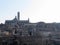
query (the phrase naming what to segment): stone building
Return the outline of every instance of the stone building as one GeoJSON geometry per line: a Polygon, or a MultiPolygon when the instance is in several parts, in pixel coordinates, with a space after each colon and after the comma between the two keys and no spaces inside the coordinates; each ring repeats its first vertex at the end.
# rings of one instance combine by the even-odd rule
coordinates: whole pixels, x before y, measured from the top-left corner
{"type": "MultiPolygon", "coordinates": [[[[33,23],[29,22],[29,18],[28,20],[20,20],[20,13],[18,11],[17,16],[14,16],[16,17],[12,20],[7,20],[6,19],[5,24],[0,24],[0,33],[1,31],[0,36],[5,37],[6,37],[6,40],[9,40],[5,42],[9,42],[7,43],[9,44],[10,39],[13,40],[17,41],[18,45],[20,44],[21,45],[46,45],[46,40],[50,39],[49,38],[49,35],[53,36],[52,37],[57,34],[59,34],[60,34],[60,30],[59,31],[60,27],[60,23],[49,23],[41,22],[33,23]],[[8,36],[10,38],[7,38],[8,36]],[[59,33],[58,33],[58,32],[59,32],[59,33]]],[[[51,39],[52,39],[52,38],[51,37],[51,39]]],[[[3,39],[2,38],[2,40],[3,40],[3,39]]]]}

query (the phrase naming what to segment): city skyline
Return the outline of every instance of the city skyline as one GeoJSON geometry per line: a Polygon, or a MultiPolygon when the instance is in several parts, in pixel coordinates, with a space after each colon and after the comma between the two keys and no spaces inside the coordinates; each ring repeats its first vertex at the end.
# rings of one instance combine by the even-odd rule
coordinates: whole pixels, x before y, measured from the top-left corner
{"type": "Polygon", "coordinates": [[[6,19],[7,20],[11,20],[16,16],[18,11],[20,12],[20,17],[21,15],[20,19],[23,20],[27,20],[29,17],[30,21],[31,22],[41,22],[39,21],[48,22],[46,23],[51,22],[60,22],[60,0],[9,0],[11,1],[5,0],[6,1],[0,0],[0,23],[4,23],[6,19]]]}

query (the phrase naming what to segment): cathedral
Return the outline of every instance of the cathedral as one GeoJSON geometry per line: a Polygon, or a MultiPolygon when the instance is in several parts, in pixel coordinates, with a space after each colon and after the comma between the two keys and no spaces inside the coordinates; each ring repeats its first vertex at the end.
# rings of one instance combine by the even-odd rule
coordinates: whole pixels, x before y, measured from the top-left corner
{"type": "MultiPolygon", "coordinates": [[[[22,35],[25,35],[26,34],[26,35],[30,35],[28,33],[30,33],[31,35],[36,35],[36,33],[38,33],[38,32],[40,33],[43,32],[44,35],[49,35],[49,34],[52,34],[52,32],[59,32],[60,30],[59,29],[60,29],[60,23],[45,23],[45,22],[37,22],[37,23],[31,23],[31,22],[29,22],[29,19],[28,20],[20,20],[20,12],[17,12],[17,16],[15,16],[15,18],[13,20],[7,20],[5,21],[5,25],[8,26],[8,28],[11,28],[9,30],[11,29],[11,30],[14,30],[14,28],[16,28],[16,30],[15,30],[16,32],[19,32],[20,31],[22,33],[22,35]]],[[[14,32],[14,31],[13,32],[14,32]]],[[[38,34],[39,35],[39,34],[38,34]]]]}
{"type": "MultiPolygon", "coordinates": [[[[5,39],[5,43],[6,41],[8,45],[9,44],[12,43],[13,40],[14,43],[14,39],[17,43],[17,45],[47,45],[46,42],[47,39],[48,41],[48,45],[49,43],[53,44],[51,40],[57,41],[56,40],[56,38],[60,38],[60,23],[49,23],[41,22],[33,23],[29,22],[29,18],[28,20],[20,20],[20,12],[17,12],[17,16],[14,16],[16,17],[12,20],[7,20],[6,19],[5,24],[0,24],[0,37],[3,37],[2,41],[3,43],[5,39]],[[11,42],[9,42],[10,40],[11,42]],[[7,38],[4,38],[5,37],[7,38]]],[[[57,40],[58,42],[58,39],[57,40]]],[[[11,45],[12,45],[13,44],[11,44],[11,45]]]]}

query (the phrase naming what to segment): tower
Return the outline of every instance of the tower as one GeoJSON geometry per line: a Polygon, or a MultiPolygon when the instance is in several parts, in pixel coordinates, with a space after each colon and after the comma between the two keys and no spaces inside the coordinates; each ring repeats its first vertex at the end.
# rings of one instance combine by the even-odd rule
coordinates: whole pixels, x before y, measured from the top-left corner
{"type": "Polygon", "coordinates": [[[20,20],[20,12],[17,12],[17,19],[20,20]]]}

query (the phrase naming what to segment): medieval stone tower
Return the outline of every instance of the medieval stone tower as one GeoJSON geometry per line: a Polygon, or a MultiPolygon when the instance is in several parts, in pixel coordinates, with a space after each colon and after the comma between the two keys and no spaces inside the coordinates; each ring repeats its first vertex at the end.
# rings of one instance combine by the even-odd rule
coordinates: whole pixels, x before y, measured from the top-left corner
{"type": "Polygon", "coordinates": [[[20,12],[17,12],[17,18],[19,22],[20,19],[20,12]]]}

